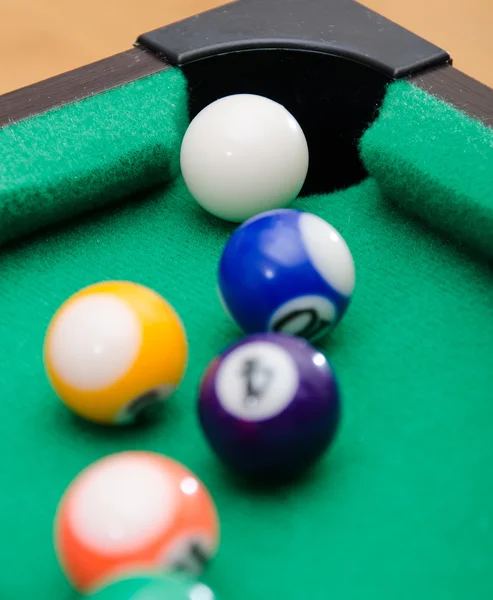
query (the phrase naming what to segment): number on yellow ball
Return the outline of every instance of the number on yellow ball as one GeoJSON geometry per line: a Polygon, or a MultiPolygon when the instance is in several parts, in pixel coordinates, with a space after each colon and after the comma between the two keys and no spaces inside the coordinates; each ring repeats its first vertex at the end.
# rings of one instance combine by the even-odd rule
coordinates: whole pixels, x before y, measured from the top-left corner
{"type": "Polygon", "coordinates": [[[77,414],[95,422],[110,424],[122,424],[132,421],[143,408],[155,402],[164,400],[175,390],[181,381],[186,367],[188,351],[186,336],[181,320],[168,302],[151,289],[131,282],[114,281],[99,283],[85,288],[68,299],[55,314],[48,328],[44,346],[44,357],[46,372],[53,388],[65,404],[77,414]]]}

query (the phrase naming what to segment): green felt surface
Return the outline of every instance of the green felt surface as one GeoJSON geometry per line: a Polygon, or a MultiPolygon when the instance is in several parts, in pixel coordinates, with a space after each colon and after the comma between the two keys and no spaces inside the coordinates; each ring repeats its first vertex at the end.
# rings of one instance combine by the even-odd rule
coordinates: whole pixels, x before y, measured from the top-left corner
{"type": "Polygon", "coordinates": [[[357,288],[353,303],[341,327],[324,347],[338,372],[344,397],[344,420],[336,445],[317,470],[303,482],[278,490],[257,490],[239,485],[220,468],[198,429],[195,406],[198,381],[209,360],[238,335],[216,298],[216,263],[231,227],[209,217],[191,202],[180,181],[141,200],[97,215],[4,251],[0,274],[4,286],[0,302],[4,343],[0,350],[3,379],[4,416],[0,426],[3,461],[0,506],[3,539],[9,542],[0,589],[4,598],[48,600],[71,597],[57,566],[51,544],[51,525],[58,499],[73,476],[93,460],[113,451],[140,448],[166,453],[185,463],[203,479],[218,503],[223,535],[220,553],[207,572],[206,580],[221,596],[240,600],[282,598],[416,599],[491,598],[493,579],[491,571],[493,494],[490,472],[493,459],[492,349],[493,338],[492,271],[435,236],[383,201],[372,179],[359,186],[329,197],[306,199],[296,204],[329,219],[345,236],[352,249],[357,267],[357,288]],[[44,376],[41,357],[43,334],[54,309],[70,294],[88,283],[107,278],[124,278],[150,285],[169,299],[183,318],[190,340],[190,365],[183,385],[169,403],[165,418],[144,428],[110,430],[86,424],[72,417],[55,399],[44,376]]]}
{"type": "Polygon", "coordinates": [[[369,600],[489,600],[493,594],[493,483],[490,475],[493,458],[493,372],[491,360],[493,348],[493,275],[489,266],[453,245],[383,197],[378,183],[371,178],[357,186],[331,195],[301,199],[294,205],[321,215],[341,231],[353,251],[358,280],[353,303],[337,331],[322,345],[339,377],[343,396],[344,420],[335,446],[316,469],[296,484],[275,489],[246,487],[224,471],[207,446],[196,421],[196,396],[199,378],[212,357],[239,335],[224,313],[216,296],[216,268],[221,249],[234,226],[209,217],[191,200],[180,179],[122,203],[2,248],[0,266],[0,311],[3,418],[0,422],[1,464],[0,522],[2,527],[0,598],[23,600],[68,600],[74,596],[56,564],[51,535],[52,521],[59,498],[70,481],[87,464],[111,452],[129,449],[145,449],[163,452],[183,462],[203,480],[216,500],[221,520],[222,540],[219,553],[203,578],[221,597],[239,600],[300,600],[369,600]],[[42,344],[46,327],[57,306],[79,288],[102,279],[129,279],[148,285],[167,297],[182,317],[190,339],[190,362],[183,385],[171,399],[162,418],[145,426],[123,429],[106,429],[77,420],[55,399],[42,370],[42,344]]]}
{"type": "Polygon", "coordinates": [[[493,130],[417,87],[404,82],[398,82],[389,86],[378,120],[368,129],[361,142],[361,155],[368,170],[378,181],[385,195],[402,207],[417,215],[461,244],[468,245],[493,258],[493,130]]]}

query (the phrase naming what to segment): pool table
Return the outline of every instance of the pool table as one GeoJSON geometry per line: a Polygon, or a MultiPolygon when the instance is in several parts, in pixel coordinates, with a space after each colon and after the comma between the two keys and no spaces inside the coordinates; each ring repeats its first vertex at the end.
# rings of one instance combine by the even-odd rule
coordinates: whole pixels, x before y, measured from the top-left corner
{"type": "Polygon", "coordinates": [[[58,501],[69,482],[87,465],[110,453],[131,449],[155,450],[183,462],[203,480],[218,505],[222,534],[219,552],[201,578],[224,600],[395,600],[484,600],[493,598],[493,162],[493,91],[455,70],[448,55],[350,0],[324,2],[334,10],[329,18],[316,1],[246,0],[140,37],[134,49],[0,98],[0,315],[3,418],[1,423],[0,496],[1,600],[67,600],[77,597],[57,565],[52,540],[53,520],[58,501]],[[253,485],[225,470],[212,453],[199,428],[196,408],[199,379],[210,360],[241,335],[225,314],[216,295],[218,258],[235,225],[211,217],[193,201],[182,181],[179,166],[180,143],[192,115],[214,98],[240,91],[262,93],[284,103],[306,129],[312,163],[307,183],[293,206],[322,216],[341,232],[353,252],[357,274],[355,294],[346,316],[331,336],[319,343],[337,373],[342,393],[343,418],[336,441],[321,462],[300,479],[289,483],[253,485]],[[184,320],[191,353],[186,377],[161,416],[129,427],[105,428],[76,418],[57,400],[45,376],[42,359],[43,337],[52,314],[67,297],[85,285],[112,278],[145,283],[166,297],[184,320]],[[268,5],[272,14],[245,36],[236,10],[261,11],[268,5]],[[303,25],[318,19],[330,34],[295,39],[303,25]],[[226,37],[205,51],[204,36],[219,35],[214,22],[226,37]],[[359,25],[349,42],[347,6],[359,25]],[[185,39],[197,47],[176,50],[176,42],[185,39]],[[412,62],[395,64],[412,47],[412,62]]]}

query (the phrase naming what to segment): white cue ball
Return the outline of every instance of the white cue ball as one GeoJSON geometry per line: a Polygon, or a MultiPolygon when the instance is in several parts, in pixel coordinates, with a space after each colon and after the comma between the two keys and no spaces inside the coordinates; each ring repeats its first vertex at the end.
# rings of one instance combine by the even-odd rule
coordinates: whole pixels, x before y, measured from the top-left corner
{"type": "Polygon", "coordinates": [[[239,94],[222,98],[205,107],[192,121],[183,139],[181,150],[181,170],[186,184],[191,194],[202,207],[212,214],[228,221],[241,222],[261,212],[287,206],[298,196],[306,177],[309,160],[308,146],[303,131],[294,117],[280,104],[262,96],[246,94],[239,94]]]}

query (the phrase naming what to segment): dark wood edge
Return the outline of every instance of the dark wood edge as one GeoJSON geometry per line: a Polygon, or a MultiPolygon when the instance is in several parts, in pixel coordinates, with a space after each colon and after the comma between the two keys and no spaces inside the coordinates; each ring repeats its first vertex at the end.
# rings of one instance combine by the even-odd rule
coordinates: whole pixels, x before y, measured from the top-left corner
{"type": "Polygon", "coordinates": [[[142,48],[132,49],[40,82],[0,96],[0,128],[59,106],[86,98],[169,68],[169,64],[142,48]]]}
{"type": "MultiPolygon", "coordinates": [[[[139,47],[132,49],[40,82],[0,96],[0,128],[59,106],[80,100],[125,84],[138,79],[164,70],[171,67],[166,61],[139,47]]],[[[487,125],[493,126],[493,89],[481,83],[449,65],[444,65],[410,77],[408,81],[426,91],[449,103],[469,115],[482,121],[487,125]]]]}
{"type": "Polygon", "coordinates": [[[449,65],[445,65],[416,75],[408,79],[414,85],[449,103],[461,111],[474,118],[479,119],[486,125],[493,126],[493,90],[487,86],[449,65]]]}

